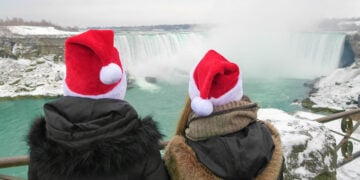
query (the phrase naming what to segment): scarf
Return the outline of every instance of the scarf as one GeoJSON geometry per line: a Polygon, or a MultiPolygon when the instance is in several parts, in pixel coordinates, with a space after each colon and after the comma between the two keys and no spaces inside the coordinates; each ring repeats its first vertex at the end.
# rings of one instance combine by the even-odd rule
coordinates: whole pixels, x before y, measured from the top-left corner
{"type": "Polygon", "coordinates": [[[258,105],[255,103],[243,101],[235,101],[219,106],[215,106],[213,113],[208,116],[204,117],[199,116],[192,112],[189,114],[187,126],[185,130],[185,136],[191,140],[196,141],[207,139],[214,136],[220,136],[236,132],[244,128],[257,119],[257,115],[258,105]]]}

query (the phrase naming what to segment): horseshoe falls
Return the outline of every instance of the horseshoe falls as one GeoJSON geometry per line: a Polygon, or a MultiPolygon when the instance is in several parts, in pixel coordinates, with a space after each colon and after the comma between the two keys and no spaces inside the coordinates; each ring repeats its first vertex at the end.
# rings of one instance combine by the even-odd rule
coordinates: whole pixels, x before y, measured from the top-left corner
{"type": "Polygon", "coordinates": [[[140,77],[148,77],[148,76],[160,78],[168,78],[175,75],[179,75],[181,76],[188,75],[188,70],[193,66],[196,61],[193,56],[197,53],[203,53],[205,48],[204,49],[205,35],[201,32],[127,32],[123,33],[117,33],[115,37],[115,45],[119,50],[121,59],[131,76],[140,77]]]}
{"type": "Polygon", "coordinates": [[[144,77],[149,76],[171,80],[176,76],[187,76],[192,67],[201,59],[208,49],[215,49],[231,61],[237,62],[245,76],[252,77],[258,77],[267,74],[267,77],[284,78],[297,78],[306,79],[313,78],[324,75],[341,66],[347,66],[353,62],[353,53],[346,40],[346,34],[342,33],[325,33],[321,32],[309,33],[289,33],[272,35],[264,34],[241,34],[224,36],[205,31],[150,31],[146,32],[137,31],[133,32],[116,32],[115,43],[119,50],[121,58],[126,68],[132,76],[139,77],[144,77]]]}
{"type": "Polygon", "coordinates": [[[301,34],[296,34],[291,37],[291,42],[289,48],[290,54],[290,58],[294,60],[293,65],[298,66],[302,72],[307,72],[311,78],[318,76],[325,75],[331,72],[335,69],[340,67],[344,67],[350,65],[354,60],[354,55],[349,43],[346,39],[346,35],[341,33],[305,33],[301,34]],[[304,63],[304,66],[301,65],[304,63]]]}

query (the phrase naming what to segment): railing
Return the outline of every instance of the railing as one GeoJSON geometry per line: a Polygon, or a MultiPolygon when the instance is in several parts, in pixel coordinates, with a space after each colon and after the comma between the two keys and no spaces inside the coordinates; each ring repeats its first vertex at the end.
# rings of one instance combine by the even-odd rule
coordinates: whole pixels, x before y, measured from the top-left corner
{"type": "Polygon", "coordinates": [[[24,180],[24,179],[12,176],[9,176],[0,174],[0,179],[3,180],[24,180]]]}
{"type": "MultiPolygon", "coordinates": [[[[360,108],[357,109],[351,110],[334,114],[317,119],[314,120],[321,123],[324,123],[336,120],[342,118],[341,124],[341,128],[344,133],[341,133],[331,130],[333,132],[344,137],[335,148],[336,153],[340,148],[344,158],[345,159],[337,164],[338,168],[343,165],[360,156],[360,151],[353,154],[353,145],[350,139],[355,141],[360,142],[358,139],[351,137],[352,133],[360,126],[360,108]],[[358,122],[353,126],[353,120],[358,122]]],[[[29,163],[29,156],[18,156],[16,157],[0,158],[0,168],[5,168],[17,166],[28,165],[29,163]]],[[[3,175],[0,174],[0,179],[9,180],[23,180],[20,178],[3,175]]],[[[164,141],[159,143],[159,149],[164,149],[168,143],[168,141],[164,141]]]]}
{"type": "Polygon", "coordinates": [[[337,163],[337,167],[340,167],[345,164],[360,156],[360,151],[353,153],[353,144],[351,140],[358,142],[360,142],[360,140],[355,138],[351,137],[352,133],[360,126],[360,108],[356,109],[355,109],[347,111],[334,114],[317,119],[315,121],[322,123],[324,123],[336,120],[342,117],[341,122],[341,129],[343,133],[331,130],[334,133],[343,136],[343,139],[336,145],[335,149],[336,153],[341,149],[341,152],[344,158],[342,161],[337,163]],[[353,125],[353,121],[357,121],[355,125],[353,125]]]}
{"type": "MultiPolygon", "coordinates": [[[[28,165],[29,163],[29,156],[15,156],[17,157],[12,157],[0,158],[0,168],[7,168],[19,166],[28,165]]],[[[24,180],[22,179],[17,177],[9,176],[1,174],[0,175],[0,180],[24,180]]],[[[163,141],[159,143],[159,149],[162,150],[165,148],[168,143],[168,141],[163,141]]]]}
{"type": "Polygon", "coordinates": [[[28,165],[29,161],[29,157],[27,156],[18,156],[16,157],[0,158],[0,168],[5,168],[17,166],[28,165]]]}

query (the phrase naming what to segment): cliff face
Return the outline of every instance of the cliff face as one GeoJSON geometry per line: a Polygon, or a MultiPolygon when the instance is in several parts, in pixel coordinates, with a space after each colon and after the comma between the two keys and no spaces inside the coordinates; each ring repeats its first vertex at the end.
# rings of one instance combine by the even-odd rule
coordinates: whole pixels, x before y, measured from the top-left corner
{"type": "Polygon", "coordinates": [[[359,32],[352,34],[348,35],[349,41],[353,50],[353,51],[355,55],[355,59],[360,59],[360,32],[359,32]]]}
{"type": "Polygon", "coordinates": [[[0,35],[0,57],[7,58],[17,59],[21,58],[30,59],[34,59],[45,56],[50,54],[54,55],[54,61],[63,61],[64,43],[66,37],[62,36],[31,36],[9,35],[4,33],[6,35],[0,35]]]}

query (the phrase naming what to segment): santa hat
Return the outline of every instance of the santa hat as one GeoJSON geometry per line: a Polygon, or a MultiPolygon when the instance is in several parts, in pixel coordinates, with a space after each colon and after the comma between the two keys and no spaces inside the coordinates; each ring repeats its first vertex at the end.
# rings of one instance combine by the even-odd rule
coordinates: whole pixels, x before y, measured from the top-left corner
{"type": "Polygon", "coordinates": [[[233,101],[238,101],[243,97],[242,80],[240,70],[238,66],[234,63],[230,62],[217,52],[213,50],[209,50],[192,72],[190,76],[189,87],[189,94],[191,101],[191,107],[194,112],[200,116],[205,116],[210,115],[213,111],[213,106],[217,106],[226,104],[233,101]]]}
{"type": "Polygon", "coordinates": [[[69,96],[74,96],[91,98],[95,99],[104,98],[123,99],[125,95],[127,83],[126,79],[126,75],[120,60],[119,54],[117,50],[114,46],[114,32],[111,30],[90,30],[81,34],[68,38],[65,43],[66,76],[64,82],[64,95],[69,96]]]}

